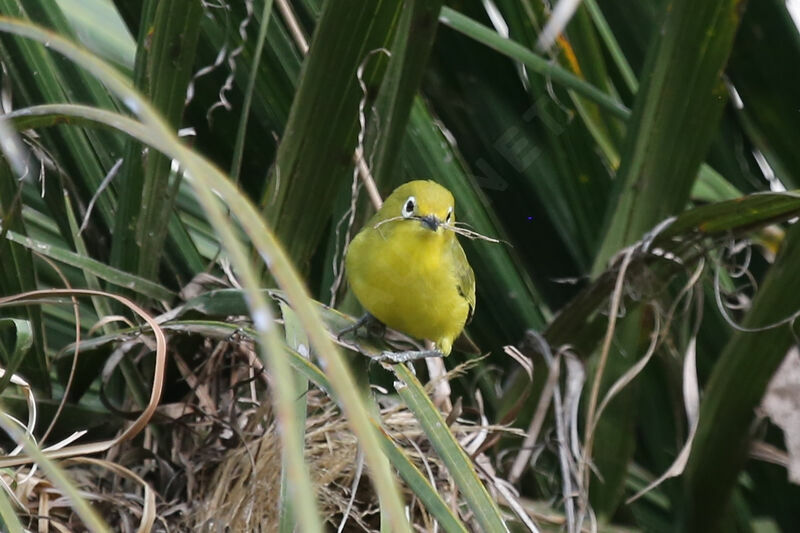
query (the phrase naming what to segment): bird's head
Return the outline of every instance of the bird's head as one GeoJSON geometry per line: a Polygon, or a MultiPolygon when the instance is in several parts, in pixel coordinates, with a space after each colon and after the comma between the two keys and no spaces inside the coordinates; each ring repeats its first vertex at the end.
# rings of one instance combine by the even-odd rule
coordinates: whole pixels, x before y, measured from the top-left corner
{"type": "Polygon", "coordinates": [[[392,192],[376,215],[374,220],[378,223],[385,221],[400,224],[406,224],[411,223],[418,224],[420,229],[438,234],[451,234],[442,229],[442,225],[449,226],[455,224],[454,205],[454,198],[448,190],[434,181],[426,180],[417,180],[403,184],[392,192]]]}

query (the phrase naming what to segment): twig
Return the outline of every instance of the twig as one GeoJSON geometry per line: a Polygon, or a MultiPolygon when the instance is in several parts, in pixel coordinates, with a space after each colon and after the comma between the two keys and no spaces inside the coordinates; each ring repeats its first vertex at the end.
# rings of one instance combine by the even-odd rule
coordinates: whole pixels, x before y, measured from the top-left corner
{"type": "Polygon", "coordinates": [[[309,49],[308,42],[287,0],[277,0],[277,5],[286,24],[296,44],[304,56],[306,55],[309,49]]]}
{"type": "MultiPolygon", "coordinates": [[[[446,230],[451,231],[459,235],[464,236],[470,239],[479,239],[494,243],[498,243],[505,242],[494,238],[486,236],[475,231],[450,224],[443,224],[439,225],[446,230]]],[[[423,217],[417,216],[403,217],[405,216],[394,216],[380,221],[373,226],[374,230],[385,224],[396,221],[405,220],[409,220],[424,221],[423,217]]]]}

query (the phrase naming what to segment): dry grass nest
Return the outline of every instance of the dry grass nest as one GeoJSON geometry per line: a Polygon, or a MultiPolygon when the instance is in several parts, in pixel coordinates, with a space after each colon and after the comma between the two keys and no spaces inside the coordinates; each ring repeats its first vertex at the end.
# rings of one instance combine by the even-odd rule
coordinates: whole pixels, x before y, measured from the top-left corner
{"type": "MultiPolygon", "coordinates": [[[[75,458],[61,463],[82,494],[115,531],[277,531],[281,481],[281,456],[278,429],[268,400],[269,380],[249,342],[238,339],[222,342],[207,340],[192,362],[184,361],[177,353],[172,354],[188,391],[182,399],[160,405],[156,421],[140,437],[108,452],[103,458],[75,458]],[[148,499],[156,503],[148,507],[148,499]]],[[[304,396],[307,406],[305,455],[316,491],[320,513],[334,530],[348,516],[344,531],[378,531],[381,513],[355,438],[337,405],[322,391],[312,386],[304,396]]],[[[34,466],[0,470],[0,480],[17,501],[24,526],[41,531],[79,531],[85,528],[67,497],[34,466]]],[[[392,396],[376,395],[384,429],[426,476],[455,512],[466,509],[454,484],[413,415],[392,396]]],[[[495,431],[515,431],[504,427],[488,427],[459,419],[450,428],[466,447],[495,431]]],[[[435,521],[411,491],[404,487],[407,512],[418,531],[433,531],[435,521]]],[[[481,461],[481,471],[492,470],[488,461],[481,461]]],[[[460,516],[469,523],[470,516],[460,516]]]]}

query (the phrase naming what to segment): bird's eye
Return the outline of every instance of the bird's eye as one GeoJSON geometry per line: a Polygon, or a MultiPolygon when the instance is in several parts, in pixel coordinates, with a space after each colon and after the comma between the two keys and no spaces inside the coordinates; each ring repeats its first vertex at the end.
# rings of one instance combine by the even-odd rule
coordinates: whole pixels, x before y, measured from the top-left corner
{"type": "Polygon", "coordinates": [[[453,213],[453,209],[451,206],[448,210],[445,220],[445,223],[448,224],[451,222],[453,213]]]}
{"type": "Polygon", "coordinates": [[[416,205],[416,201],[414,196],[410,196],[406,201],[402,209],[402,215],[404,218],[408,218],[412,216],[416,205]]]}

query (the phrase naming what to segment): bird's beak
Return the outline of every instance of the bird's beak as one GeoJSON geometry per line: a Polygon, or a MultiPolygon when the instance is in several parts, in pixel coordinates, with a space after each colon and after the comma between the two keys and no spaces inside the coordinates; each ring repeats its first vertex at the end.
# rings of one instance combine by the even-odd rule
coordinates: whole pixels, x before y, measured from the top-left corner
{"type": "Polygon", "coordinates": [[[434,215],[429,215],[421,218],[422,225],[435,232],[438,228],[441,223],[438,218],[434,215]]]}

